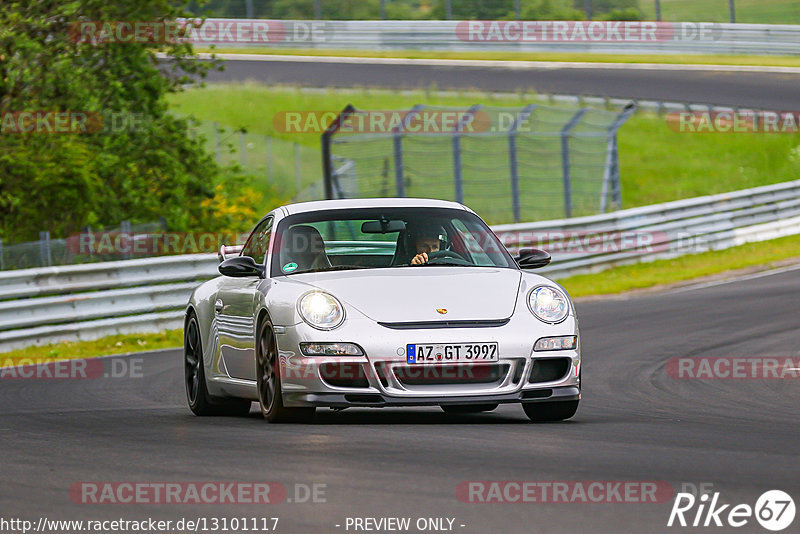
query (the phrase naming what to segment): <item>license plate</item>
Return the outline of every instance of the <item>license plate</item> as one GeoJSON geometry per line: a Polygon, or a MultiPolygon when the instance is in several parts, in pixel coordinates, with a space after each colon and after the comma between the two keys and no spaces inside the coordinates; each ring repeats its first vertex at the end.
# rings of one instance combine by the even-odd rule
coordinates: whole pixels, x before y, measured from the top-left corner
{"type": "Polygon", "coordinates": [[[407,364],[426,364],[468,362],[490,362],[499,360],[498,344],[494,342],[487,343],[467,343],[445,344],[407,344],[407,364]]]}

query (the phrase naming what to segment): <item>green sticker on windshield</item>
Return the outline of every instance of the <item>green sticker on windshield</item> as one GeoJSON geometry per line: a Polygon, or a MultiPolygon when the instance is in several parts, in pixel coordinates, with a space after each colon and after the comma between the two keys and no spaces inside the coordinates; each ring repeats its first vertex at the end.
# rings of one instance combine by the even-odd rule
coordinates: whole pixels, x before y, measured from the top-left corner
{"type": "Polygon", "coordinates": [[[287,264],[283,266],[282,270],[285,272],[291,272],[297,269],[298,267],[297,263],[292,262],[287,264]]]}

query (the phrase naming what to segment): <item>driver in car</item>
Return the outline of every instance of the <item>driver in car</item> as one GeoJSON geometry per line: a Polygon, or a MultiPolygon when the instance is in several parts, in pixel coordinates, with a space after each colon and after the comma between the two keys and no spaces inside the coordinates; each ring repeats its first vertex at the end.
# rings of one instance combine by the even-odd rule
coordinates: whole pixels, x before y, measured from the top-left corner
{"type": "Polygon", "coordinates": [[[429,226],[423,226],[413,233],[414,244],[416,248],[416,254],[411,261],[411,265],[419,265],[427,263],[429,259],[428,255],[434,252],[440,251],[441,243],[446,241],[446,235],[444,229],[439,226],[431,225],[429,226]]]}

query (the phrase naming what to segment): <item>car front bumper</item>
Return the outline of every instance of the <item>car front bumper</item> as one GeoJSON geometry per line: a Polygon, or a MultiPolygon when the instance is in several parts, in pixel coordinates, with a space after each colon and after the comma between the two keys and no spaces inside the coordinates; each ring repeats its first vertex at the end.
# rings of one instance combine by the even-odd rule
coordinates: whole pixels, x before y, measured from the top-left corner
{"type": "Polygon", "coordinates": [[[302,323],[280,328],[277,338],[280,358],[282,392],[285,406],[303,406],[344,407],[419,406],[459,404],[516,403],[580,400],[580,345],[574,350],[532,352],[533,345],[539,337],[577,334],[577,326],[573,316],[557,325],[544,324],[532,317],[512,318],[506,325],[483,328],[432,328],[399,330],[385,327],[365,318],[348,322],[347,326],[331,331],[318,331],[302,323]],[[499,361],[486,363],[408,364],[405,357],[407,343],[477,343],[498,342],[499,361]],[[330,357],[308,357],[301,354],[299,347],[300,342],[344,342],[357,344],[364,350],[364,356],[330,357]]]}

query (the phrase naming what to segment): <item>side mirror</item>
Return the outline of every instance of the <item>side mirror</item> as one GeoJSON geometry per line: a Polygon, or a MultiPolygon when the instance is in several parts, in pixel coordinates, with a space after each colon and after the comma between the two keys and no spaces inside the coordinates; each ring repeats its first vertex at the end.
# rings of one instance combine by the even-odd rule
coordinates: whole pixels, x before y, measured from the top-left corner
{"type": "Polygon", "coordinates": [[[221,274],[232,277],[250,277],[252,276],[265,277],[265,270],[263,266],[256,263],[252,257],[246,256],[237,256],[225,260],[219,265],[218,269],[221,274]]]}
{"type": "Polygon", "coordinates": [[[551,256],[548,252],[538,249],[521,249],[515,260],[522,269],[534,269],[543,267],[547,265],[551,262],[551,256]]]}

